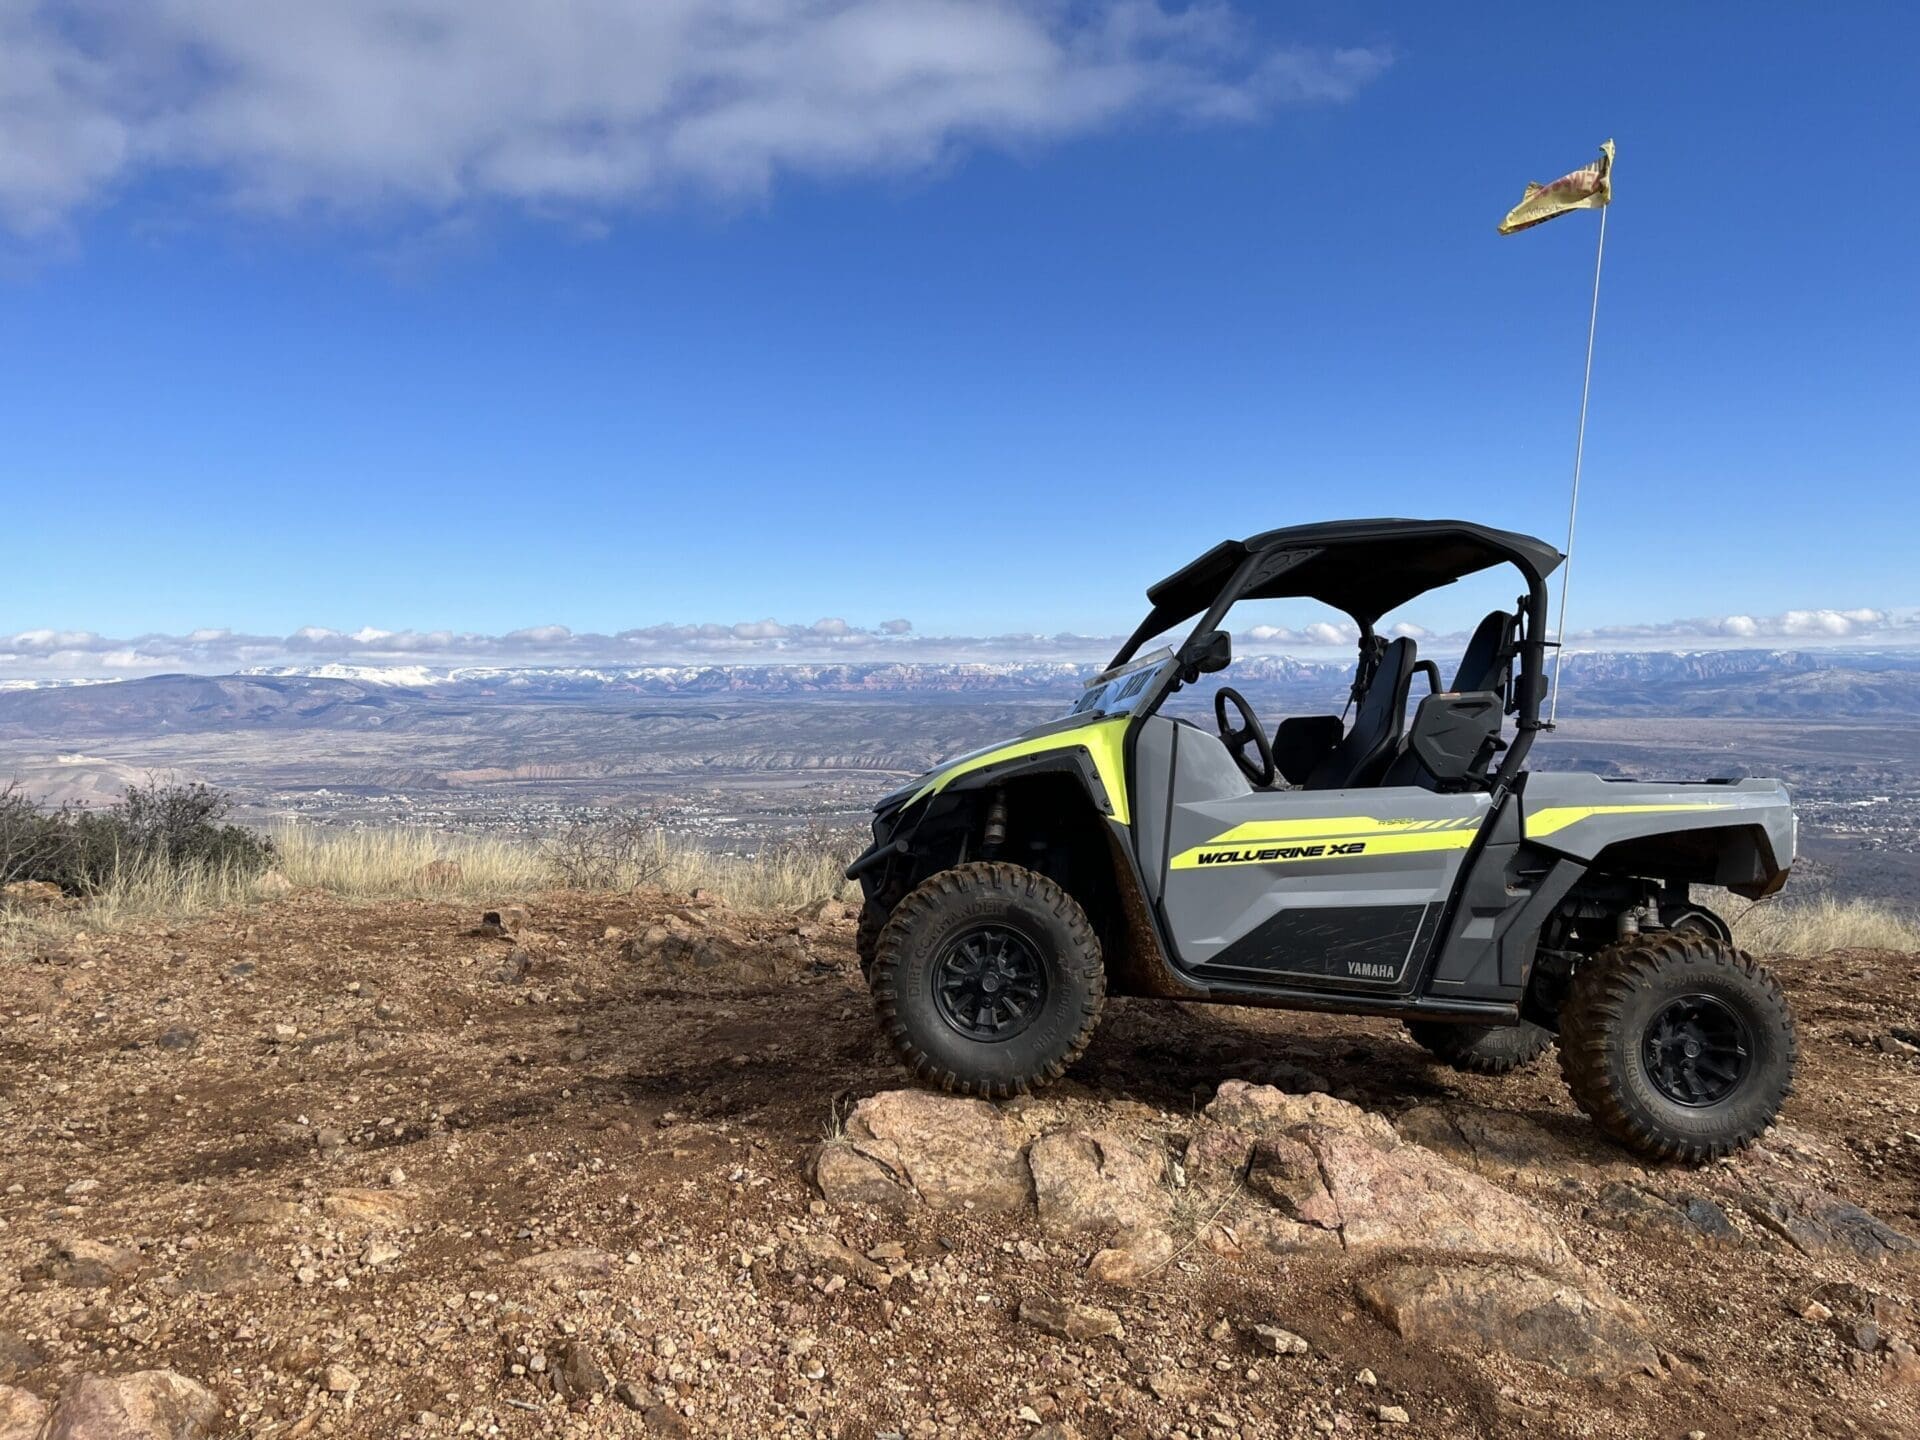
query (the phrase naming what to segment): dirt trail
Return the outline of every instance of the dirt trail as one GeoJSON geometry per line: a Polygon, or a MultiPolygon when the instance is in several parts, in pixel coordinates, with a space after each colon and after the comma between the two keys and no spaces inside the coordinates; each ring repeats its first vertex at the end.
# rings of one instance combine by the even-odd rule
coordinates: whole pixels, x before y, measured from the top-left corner
{"type": "Polygon", "coordinates": [[[81,1374],[171,1368],[215,1390],[231,1435],[624,1434],[906,1436],[1287,1436],[1325,1433],[1896,1436],[1920,1433],[1920,1381],[1897,1351],[1916,1338],[1914,1256],[1850,1243],[1847,1217],[1823,1219],[1834,1246],[1734,1201],[1812,1187],[1920,1236],[1920,1051],[1920,957],[1846,954],[1780,965],[1803,1023],[1804,1079],[1768,1143],[1729,1165],[1647,1176],[1588,1132],[1548,1062],[1489,1081],[1442,1070],[1385,1022],[1115,1002],[1072,1082],[1006,1109],[1022,1131],[1093,1124],[1173,1153],[1224,1079],[1330,1092],[1377,1111],[1542,1211],[1613,1290],[1644,1312],[1663,1355],[1655,1374],[1581,1381],[1506,1356],[1459,1354],[1401,1340],[1354,1299],[1373,1261],[1341,1254],[1229,1260],[1195,1244],[1132,1290],[1090,1281],[1087,1244],[1021,1219],[919,1209],[900,1217],[827,1208],[808,1180],[810,1154],[857,1100],[904,1082],[876,1037],[844,920],[728,919],[693,911],[637,959],[627,943],[674,911],[670,897],[532,897],[532,936],[486,936],[465,904],[354,905],[299,894],[261,908],[167,929],[93,937],[0,963],[0,1380],[50,1399],[81,1374]],[[1721,1241],[1639,1222],[1623,1183],[1712,1198],[1732,1222],[1721,1241]],[[1053,1297],[1113,1309],[1122,1338],[1061,1339],[1017,1318],[1022,1299],[1053,1297]],[[806,1237],[834,1236],[888,1274],[836,1282],[789,1258],[806,1237]],[[1248,1334],[1257,1322],[1305,1336],[1308,1355],[1275,1354],[1248,1334]],[[704,950],[672,938],[689,929],[727,942],[704,950]]]}

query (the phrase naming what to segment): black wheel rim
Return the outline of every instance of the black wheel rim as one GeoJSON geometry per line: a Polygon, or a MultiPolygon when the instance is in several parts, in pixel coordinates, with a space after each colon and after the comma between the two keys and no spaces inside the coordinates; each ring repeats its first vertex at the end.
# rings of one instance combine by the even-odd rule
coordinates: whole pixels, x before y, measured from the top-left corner
{"type": "Polygon", "coordinates": [[[1728,1004],[1712,995],[1686,995],[1670,1001],[1653,1016],[1645,1032],[1644,1055],[1648,1075],[1657,1091],[1673,1102],[1693,1109],[1717,1105],[1739,1088],[1751,1065],[1751,1037],[1746,1023],[1728,1004]]]}
{"type": "Polygon", "coordinates": [[[1023,934],[1005,925],[989,924],[972,927],[950,940],[937,959],[933,975],[934,998],[942,1019],[959,1034],[977,1041],[1005,1041],[1023,1032],[1039,1014],[1047,994],[1046,969],[1036,945],[1023,934]]]}

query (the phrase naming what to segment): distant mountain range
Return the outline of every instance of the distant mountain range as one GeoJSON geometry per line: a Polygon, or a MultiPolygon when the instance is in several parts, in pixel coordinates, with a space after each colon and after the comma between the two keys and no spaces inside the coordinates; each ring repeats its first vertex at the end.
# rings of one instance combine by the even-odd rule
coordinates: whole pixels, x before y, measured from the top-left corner
{"type": "MultiPolygon", "coordinates": [[[[485,707],[489,702],[630,704],[638,700],[823,696],[1065,699],[1093,667],[1069,662],[968,663],[874,662],[870,663],[713,665],[618,668],[359,667],[339,665],[261,670],[222,676],[164,675],[112,682],[18,686],[0,692],[0,737],[27,739],[272,727],[381,728],[422,716],[485,707]]],[[[1739,716],[1748,718],[1920,720],[1920,653],[1731,650],[1698,652],[1568,653],[1560,713],[1575,716],[1739,716]]],[[[1350,675],[1349,662],[1254,655],[1235,661],[1231,682],[1296,712],[1339,705],[1350,675]]]]}

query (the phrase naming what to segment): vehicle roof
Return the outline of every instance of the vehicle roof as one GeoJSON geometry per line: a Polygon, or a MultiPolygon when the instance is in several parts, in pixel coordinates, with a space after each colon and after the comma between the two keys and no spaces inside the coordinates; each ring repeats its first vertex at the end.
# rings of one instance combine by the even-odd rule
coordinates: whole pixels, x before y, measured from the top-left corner
{"type": "Polygon", "coordinates": [[[1157,632],[1206,611],[1250,555],[1263,557],[1244,598],[1310,598],[1335,607],[1367,625],[1416,596],[1501,563],[1513,563],[1535,585],[1557,568],[1564,558],[1556,548],[1536,538],[1465,521],[1379,518],[1327,522],[1275,529],[1240,540],[1224,541],[1147,590],[1157,632]]]}

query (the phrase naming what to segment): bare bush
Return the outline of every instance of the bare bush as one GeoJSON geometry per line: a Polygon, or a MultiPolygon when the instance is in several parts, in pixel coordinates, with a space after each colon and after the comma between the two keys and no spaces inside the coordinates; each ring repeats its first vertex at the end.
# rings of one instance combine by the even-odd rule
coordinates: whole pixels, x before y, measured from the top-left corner
{"type": "Polygon", "coordinates": [[[670,849],[658,809],[617,813],[574,821],[544,843],[544,856],[559,886],[570,889],[597,890],[633,889],[657,882],[668,867],[670,849]]]}

